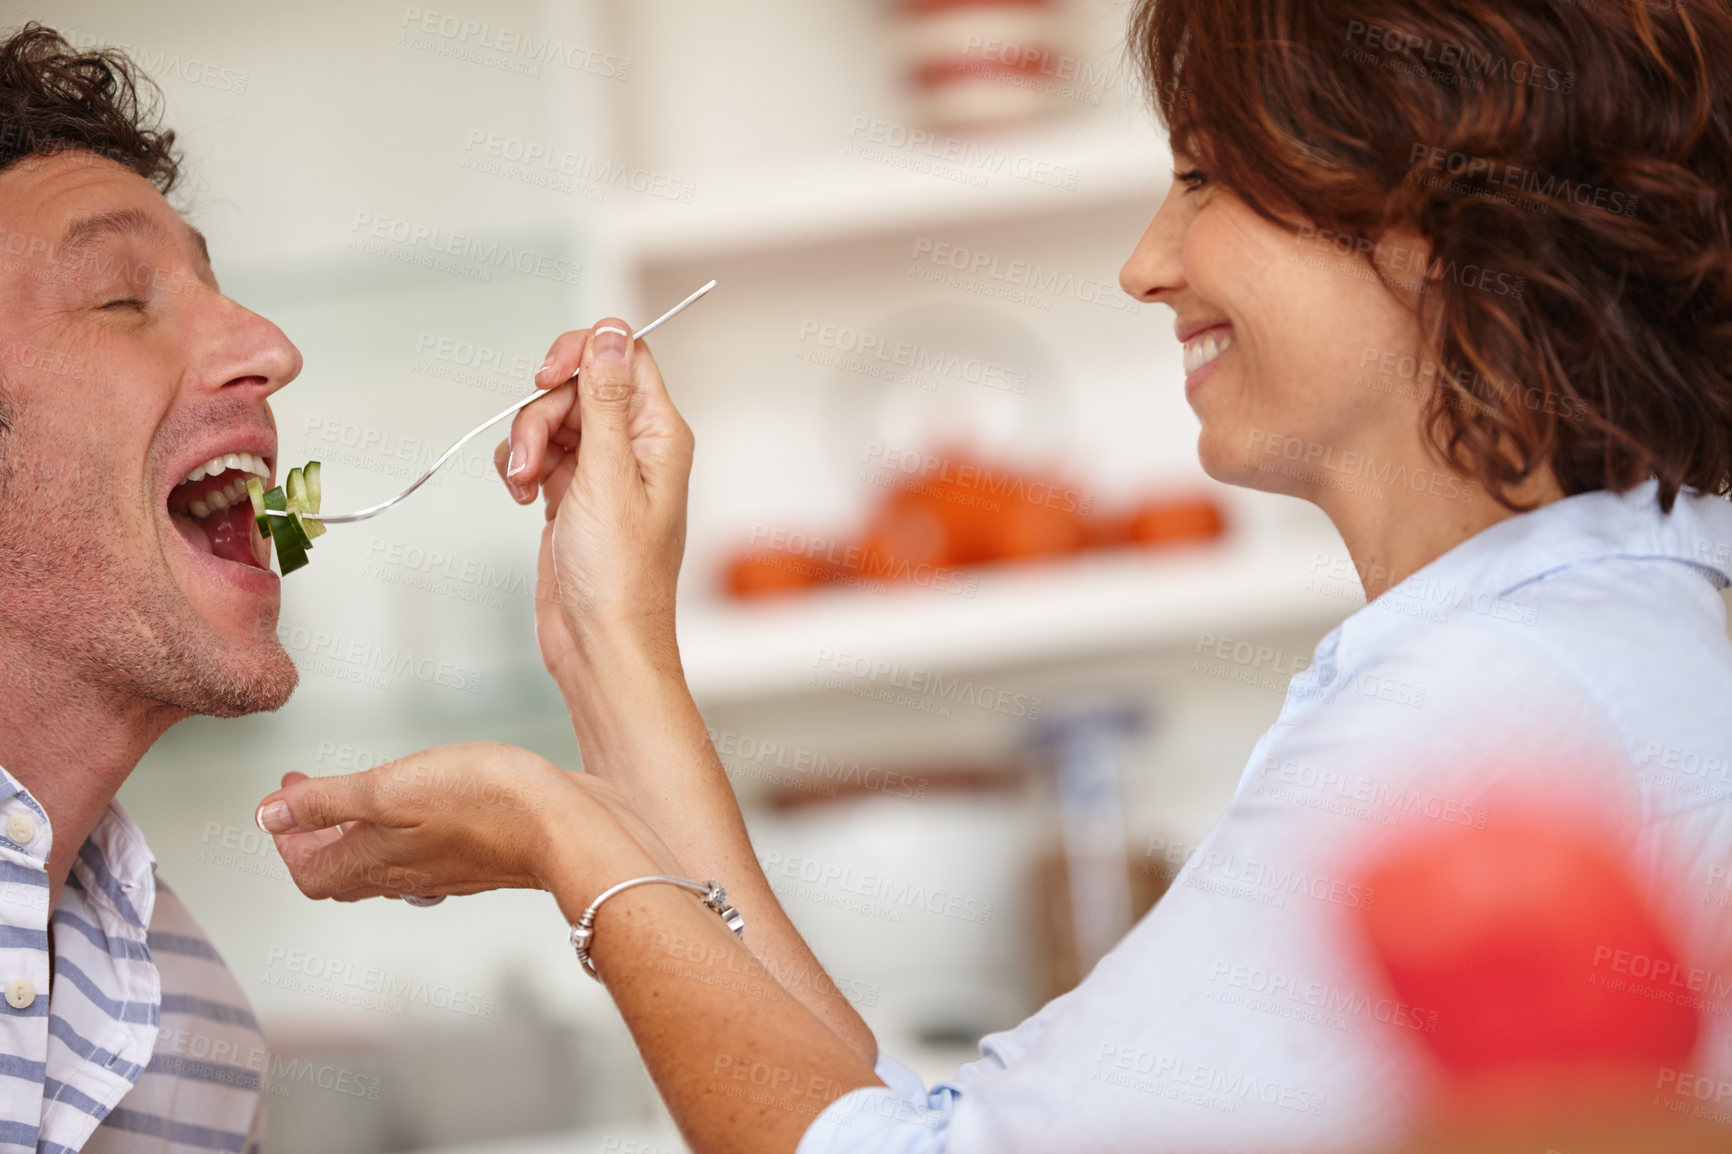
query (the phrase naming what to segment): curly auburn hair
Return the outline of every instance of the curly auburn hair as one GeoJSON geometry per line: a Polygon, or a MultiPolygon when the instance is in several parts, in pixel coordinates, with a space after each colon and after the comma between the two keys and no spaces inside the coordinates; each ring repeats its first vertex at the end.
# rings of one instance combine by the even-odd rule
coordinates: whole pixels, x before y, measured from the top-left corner
{"type": "Polygon", "coordinates": [[[174,131],[160,127],[160,92],[124,53],[114,50],[78,52],[58,32],[32,21],[0,43],[0,171],[26,158],[80,149],[115,160],[152,183],[166,196],[181,177],[174,131]]]}
{"type": "Polygon", "coordinates": [[[1667,513],[1683,485],[1714,494],[1732,493],[1732,4],[1715,0],[1138,0],[1130,24],[1130,50],[1174,145],[1266,219],[1296,232],[1312,227],[1372,245],[1391,228],[1410,226],[1428,242],[1430,263],[1420,297],[1420,321],[1442,366],[1422,417],[1426,434],[1446,461],[1515,512],[1509,491],[1549,463],[1566,495],[1605,488],[1619,493],[1653,478],[1667,513]],[[1457,267],[1493,270],[1517,292],[1487,292],[1485,281],[1442,274],[1457,267]]]}

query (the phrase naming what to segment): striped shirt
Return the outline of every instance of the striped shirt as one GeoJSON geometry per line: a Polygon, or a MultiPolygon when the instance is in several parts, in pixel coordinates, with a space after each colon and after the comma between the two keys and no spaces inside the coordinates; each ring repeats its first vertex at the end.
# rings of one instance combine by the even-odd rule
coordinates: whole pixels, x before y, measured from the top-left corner
{"type": "Polygon", "coordinates": [[[156,861],[137,825],[112,802],[84,843],[50,917],[46,863],[53,839],[47,814],[27,790],[0,768],[0,1053],[0,1154],[21,1150],[52,1154],[190,1154],[194,1151],[256,1152],[262,1147],[265,1045],[256,1020],[235,978],[176,897],[155,876],[156,861]]]}

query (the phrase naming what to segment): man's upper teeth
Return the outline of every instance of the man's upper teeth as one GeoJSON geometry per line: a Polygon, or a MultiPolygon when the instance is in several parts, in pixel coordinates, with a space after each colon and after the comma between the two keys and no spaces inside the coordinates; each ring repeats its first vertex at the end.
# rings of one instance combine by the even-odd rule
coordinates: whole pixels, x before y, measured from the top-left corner
{"type": "Polygon", "coordinates": [[[240,452],[220,455],[202,464],[193,470],[184,478],[182,484],[199,480],[207,476],[213,476],[230,469],[240,469],[264,478],[269,478],[269,470],[263,458],[249,452],[240,452]]]}
{"type": "Polygon", "coordinates": [[[1186,343],[1184,347],[1184,368],[1187,373],[1192,373],[1208,364],[1233,345],[1233,334],[1226,330],[1212,330],[1186,343]]]}

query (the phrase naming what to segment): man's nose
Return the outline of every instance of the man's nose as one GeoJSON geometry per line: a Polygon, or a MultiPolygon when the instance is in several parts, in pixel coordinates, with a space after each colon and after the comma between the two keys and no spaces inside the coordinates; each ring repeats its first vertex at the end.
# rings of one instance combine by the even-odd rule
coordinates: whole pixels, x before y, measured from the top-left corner
{"type": "Polygon", "coordinates": [[[223,296],[212,318],[215,362],[205,378],[225,387],[249,382],[260,388],[262,396],[267,396],[286,385],[298,376],[304,363],[301,353],[276,324],[223,296]]]}

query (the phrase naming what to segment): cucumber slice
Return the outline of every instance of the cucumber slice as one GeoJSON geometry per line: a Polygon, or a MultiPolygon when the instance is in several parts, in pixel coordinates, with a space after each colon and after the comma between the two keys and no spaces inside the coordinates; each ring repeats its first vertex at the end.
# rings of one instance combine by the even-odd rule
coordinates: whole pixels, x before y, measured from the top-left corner
{"type": "Polygon", "coordinates": [[[273,535],[281,574],[285,576],[307,564],[307,549],[304,535],[295,527],[293,517],[272,517],[273,526],[277,528],[273,535]]]}
{"type": "Polygon", "coordinates": [[[257,476],[250,476],[246,483],[248,495],[252,506],[259,531],[268,538],[270,534],[269,521],[262,482],[257,476]]]}
{"type": "Polygon", "coordinates": [[[309,511],[317,514],[320,510],[321,491],[320,478],[320,461],[309,461],[302,471],[309,503],[309,511]]]}
{"type": "Polygon", "coordinates": [[[316,518],[320,500],[320,465],[315,461],[290,470],[284,484],[265,491],[257,478],[248,478],[247,487],[259,528],[269,536],[275,547],[281,573],[285,575],[307,564],[307,554],[313,539],[325,533],[327,527],[316,518]]]}
{"type": "Polygon", "coordinates": [[[286,537],[292,540],[303,550],[311,549],[311,540],[305,532],[305,525],[298,513],[291,509],[288,516],[273,518],[277,526],[276,532],[279,539],[286,537]]]}
{"type": "Polygon", "coordinates": [[[291,511],[282,486],[260,493],[260,500],[267,511],[264,517],[264,531],[272,538],[278,558],[280,572],[284,575],[307,564],[306,552],[311,544],[297,516],[272,515],[291,511]]]}
{"type": "MultiPolygon", "coordinates": [[[[306,507],[304,512],[316,515],[320,509],[321,494],[320,477],[320,462],[311,460],[302,470],[302,477],[306,498],[306,507]]],[[[326,533],[326,526],[315,517],[303,520],[303,528],[310,540],[326,533]]]]}
{"type": "Polygon", "coordinates": [[[309,548],[312,538],[322,534],[326,529],[315,520],[308,520],[304,515],[314,513],[315,507],[303,468],[290,469],[286,479],[287,506],[309,548]]]}
{"type": "Polygon", "coordinates": [[[293,523],[294,529],[306,547],[311,548],[311,536],[301,515],[308,510],[308,506],[303,469],[298,467],[290,470],[285,480],[285,487],[287,509],[291,516],[283,520],[293,523]]]}

